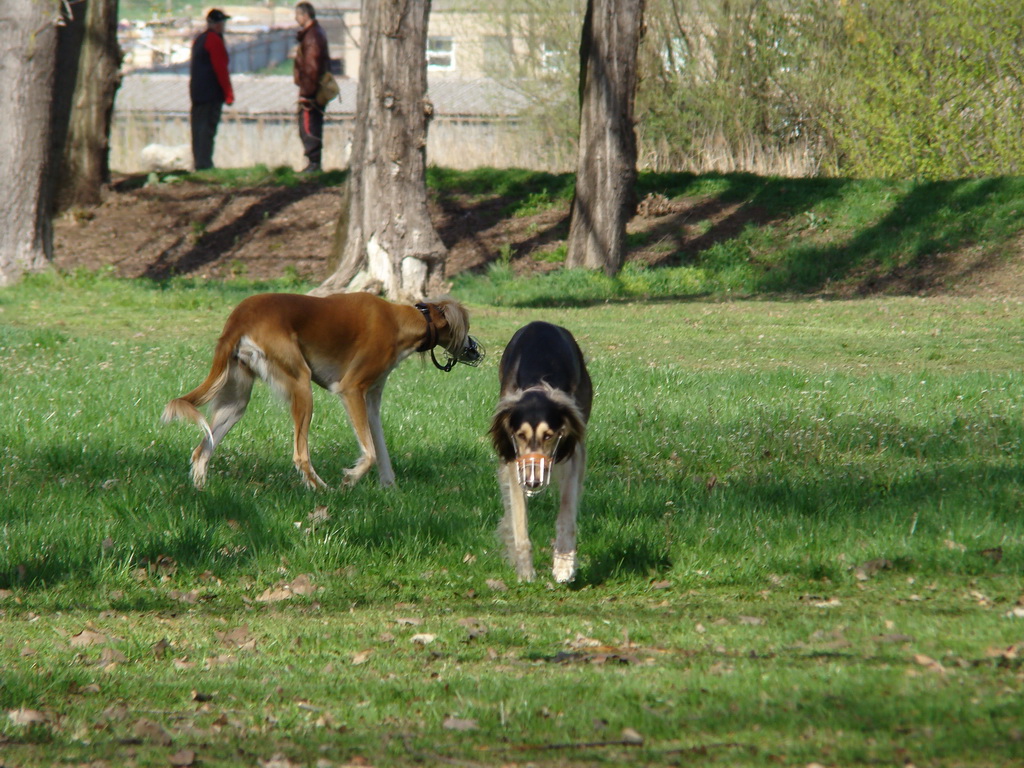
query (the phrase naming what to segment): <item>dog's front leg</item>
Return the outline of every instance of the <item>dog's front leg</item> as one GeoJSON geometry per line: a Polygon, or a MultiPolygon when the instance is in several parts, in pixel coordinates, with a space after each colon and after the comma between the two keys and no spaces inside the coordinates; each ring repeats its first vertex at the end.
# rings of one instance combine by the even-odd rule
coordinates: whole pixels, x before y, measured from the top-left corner
{"type": "Polygon", "coordinates": [[[503,463],[499,469],[499,483],[501,488],[505,514],[499,529],[506,546],[507,557],[514,566],[518,577],[522,581],[531,581],[536,577],[532,559],[532,546],[528,536],[526,496],[518,482],[515,461],[503,463]]]}
{"type": "Polygon", "coordinates": [[[384,382],[381,381],[368,391],[366,398],[368,423],[377,463],[380,484],[385,487],[394,485],[395,477],[390,458],[385,442],[381,421],[381,407],[384,382]]]}
{"type": "Polygon", "coordinates": [[[356,484],[376,462],[376,456],[369,421],[367,402],[367,395],[363,390],[345,391],[342,396],[347,413],[361,452],[359,457],[355,464],[344,472],[346,485],[352,486],[356,484]]]}
{"type": "Polygon", "coordinates": [[[556,522],[556,537],[553,549],[553,578],[560,583],[567,583],[574,580],[577,569],[577,553],[576,548],[578,503],[582,488],[585,459],[585,452],[582,444],[578,444],[573,456],[559,470],[560,503],[558,516],[556,522]]]}

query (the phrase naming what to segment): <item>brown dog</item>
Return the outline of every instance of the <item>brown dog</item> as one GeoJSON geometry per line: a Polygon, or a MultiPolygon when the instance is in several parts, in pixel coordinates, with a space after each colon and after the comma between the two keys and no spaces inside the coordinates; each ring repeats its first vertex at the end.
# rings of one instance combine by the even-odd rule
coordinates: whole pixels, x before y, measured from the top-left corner
{"type": "Polygon", "coordinates": [[[293,462],[309,488],[327,487],[311,466],[307,437],[313,409],[311,381],[342,398],[362,453],[353,467],[345,471],[345,483],[354,484],[377,462],[381,485],[393,485],[395,478],[383,436],[380,417],[382,392],[389,373],[412,352],[430,352],[436,366],[447,371],[457,362],[475,366],[484,358],[478,342],[468,334],[468,313],[458,302],[446,297],[413,306],[395,304],[364,292],[317,297],[297,294],[259,294],[242,301],[229,316],[215,350],[211,371],[199,387],[167,404],[162,417],[165,423],[184,418],[201,426],[205,436],[191,456],[191,475],[196,488],[203,488],[208,464],[216,446],[246,411],[255,377],[261,379],[289,404],[294,424],[293,462]],[[441,345],[450,357],[445,367],[438,363],[432,349],[441,345]],[[210,402],[209,421],[196,408],[210,402]]]}

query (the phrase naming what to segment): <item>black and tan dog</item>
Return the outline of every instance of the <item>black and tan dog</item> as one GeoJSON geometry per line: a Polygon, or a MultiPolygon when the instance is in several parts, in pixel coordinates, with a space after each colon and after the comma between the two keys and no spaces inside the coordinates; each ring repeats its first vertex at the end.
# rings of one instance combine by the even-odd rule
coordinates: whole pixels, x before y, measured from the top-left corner
{"type": "Polygon", "coordinates": [[[187,394],[168,402],[162,420],[186,419],[200,425],[205,436],[191,456],[191,473],[195,486],[204,487],[208,462],[218,444],[245,412],[255,378],[260,378],[289,404],[294,425],[293,463],[309,488],[326,487],[309,462],[308,434],[313,408],[311,381],[342,398],[362,454],[345,474],[346,484],[354,484],[377,462],[381,485],[392,485],[395,479],[381,425],[380,412],[383,388],[391,371],[412,352],[430,353],[437,367],[447,371],[457,362],[475,366],[484,358],[482,348],[468,333],[468,313],[458,302],[446,297],[413,306],[396,304],[363,292],[319,297],[296,294],[260,294],[245,299],[229,316],[215,350],[211,371],[204,382],[187,394]],[[449,358],[445,366],[437,362],[433,349],[438,346],[445,349],[449,358]],[[197,408],[209,402],[209,422],[197,408]]]}
{"type": "Polygon", "coordinates": [[[517,331],[504,351],[499,367],[500,397],[490,429],[493,445],[501,460],[499,478],[505,511],[500,530],[506,543],[507,554],[521,580],[530,581],[535,575],[527,526],[527,498],[543,490],[550,481],[553,469],[558,478],[560,500],[553,559],[553,577],[559,582],[573,581],[577,569],[576,520],[586,461],[585,440],[592,399],[592,386],[580,347],[567,329],[545,322],[532,322],[517,331]]]}

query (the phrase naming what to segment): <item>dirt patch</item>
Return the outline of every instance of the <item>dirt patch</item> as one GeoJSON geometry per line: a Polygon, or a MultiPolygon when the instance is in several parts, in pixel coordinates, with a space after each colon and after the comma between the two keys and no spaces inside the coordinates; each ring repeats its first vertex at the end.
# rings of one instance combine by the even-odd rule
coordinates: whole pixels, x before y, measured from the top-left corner
{"type": "MultiPolygon", "coordinates": [[[[63,215],[55,223],[55,265],[62,270],[109,270],[120,277],[162,279],[175,275],[215,278],[242,277],[259,280],[293,276],[317,282],[330,275],[329,261],[341,202],[341,188],[309,183],[293,187],[261,186],[225,189],[188,181],[140,186],[138,177],[119,177],[98,208],[63,215]]],[[[509,201],[498,198],[481,200],[448,195],[431,201],[431,218],[449,251],[448,276],[483,269],[494,260],[507,258],[514,272],[524,274],[558,269],[562,264],[550,254],[566,242],[569,216],[568,204],[527,216],[509,216],[509,201]]],[[[633,243],[626,258],[656,266],[695,263],[704,249],[734,236],[749,225],[771,224],[769,217],[754,205],[729,204],[708,198],[671,199],[654,194],[642,201],[628,228],[633,243]]],[[[1024,286],[1024,266],[1019,259],[996,258],[966,247],[962,252],[935,255],[910,270],[855,276],[835,291],[836,296],[878,293],[944,293],[1019,296],[1024,286]]]]}

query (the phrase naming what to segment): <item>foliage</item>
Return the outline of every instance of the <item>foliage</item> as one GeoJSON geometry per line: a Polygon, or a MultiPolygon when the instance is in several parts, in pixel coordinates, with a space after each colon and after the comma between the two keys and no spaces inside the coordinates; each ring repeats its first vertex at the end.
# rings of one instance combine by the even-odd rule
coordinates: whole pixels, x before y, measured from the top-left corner
{"type": "MultiPolygon", "coordinates": [[[[473,328],[491,352],[481,369],[457,368],[447,376],[409,361],[392,374],[385,399],[384,426],[399,477],[398,488],[383,490],[369,477],[355,488],[309,494],[291,469],[287,416],[259,386],[248,413],[214,458],[208,490],[198,494],[187,482],[187,461],[197,430],[157,424],[162,404],[202,378],[223,317],[240,298],[256,290],[304,288],[240,282],[156,285],[85,275],[41,275],[0,293],[0,394],[9,414],[0,427],[0,667],[4,760],[22,766],[76,763],[246,765],[503,763],[668,765],[694,754],[735,765],[880,764],[1013,764],[1023,757],[1015,732],[1023,715],[1019,661],[1024,528],[1018,466],[1024,441],[1019,302],[901,298],[824,302],[620,302],[540,311],[472,305],[473,328]],[[581,580],[570,589],[515,584],[493,538],[500,507],[486,427],[497,393],[496,367],[503,342],[520,324],[539,316],[571,327],[587,354],[597,390],[581,519],[581,580]]],[[[321,475],[335,484],[356,453],[337,399],[318,391],[311,449],[321,475]]],[[[538,566],[549,569],[554,502],[551,491],[530,502],[538,566]]]]}
{"type": "Polygon", "coordinates": [[[1020,47],[1024,10],[1019,4],[987,0],[915,0],[906,3],[876,2],[850,3],[844,16],[849,39],[847,79],[841,83],[841,110],[830,115],[830,127],[845,158],[844,167],[852,174],[909,178],[943,178],[1021,173],[1021,147],[1024,142],[1024,67],[1020,47]]]}
{"type": "MultiPolygon", "coordinates": [[[[648,0],[645,12],[646,33],[641,49],[641,81],[637,96],[637,123],[641,167],[659,170],[690,168],[701,172],[740,170],[795,176],[819,174],[939,179],[1020,172],[1019,148],[1024,142],[1024,74],[1018,33],[1024,23],[1024,8],[1015,3],[926,0],[835,3],[818,0],[696,0],[648,0]]],[[[575,139],[575,118],[562,122],[578,92],[571,66],[562,79],[548,81],[553,90],[534,90],[532,113],[541,115],[545,130],[565,134],[565,142],[575,139]]]]}

